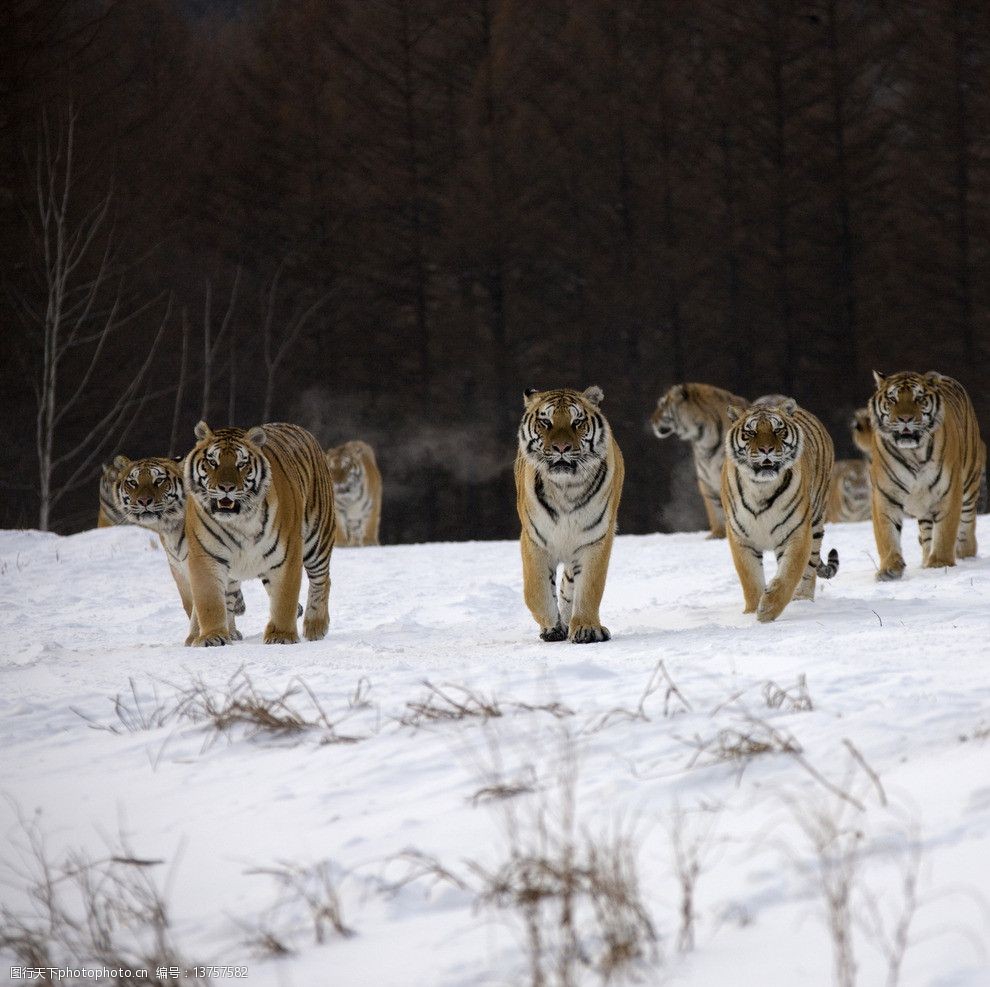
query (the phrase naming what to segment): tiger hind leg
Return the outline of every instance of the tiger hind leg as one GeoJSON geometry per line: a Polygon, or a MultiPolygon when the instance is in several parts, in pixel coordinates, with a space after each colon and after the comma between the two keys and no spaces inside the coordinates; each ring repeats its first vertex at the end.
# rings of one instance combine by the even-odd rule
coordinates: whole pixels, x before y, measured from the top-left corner
{"type": "MultiPolygon", "coordinates": [[[[816,582],[818,570],[820,563],[820,551],[823,534],[823,525],[819,524],[813,528],[812,539],[812,551],[807,565],[792,599],[813,601],[815,597],[816,582]]],[[[778,568],[781,560],[782,551],[778,550],[777,554],[778,568]]]]}
{"type": "Polygon", "coordinates": [[[330,555],[328,551],[322,558],[304,562],[309,583],[306,607],[304,611],[303,630],[304,637],[309,641],[322,640],[329,630],[329,598],[331,583],[329,571],[330,555]]]}
{"type": "Polygon", "coordinates": [[[569,627],[570,622],[573,612],[573,606],[575,590],[575,576],[572,566],[565,566],[559,588],[559,607],[561,624],[565,628],[569,627]]]}

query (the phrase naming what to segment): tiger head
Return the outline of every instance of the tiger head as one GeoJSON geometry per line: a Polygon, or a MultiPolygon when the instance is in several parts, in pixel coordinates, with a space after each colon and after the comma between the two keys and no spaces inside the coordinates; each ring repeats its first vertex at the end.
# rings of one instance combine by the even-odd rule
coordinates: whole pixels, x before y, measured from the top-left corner
{"type": "Polygon", "coordinates": [[[150,457],[133,460],[118,454],[109,469],[115,470],[114,499],[123,517],[130,523],[158,530],[172,528],[182,523],[185,509],[185,491],[181,460],[164,457],[150,457]]]}
{"type": "Polygon", "coordinates": [[[726,436],[726,451],[741,472],[757,482],[770,482],[775,480],[786,470],[792,467],[801,454],[803,446],[803,434],[793,416],[797,406],[793,399],[786,398],[778,404],[763,403],[744,409],[733,406],[728,407],[728,417],[733,422],[726,436]]]}
{"type": "Polygon", "coordinates": [[[609,426],[599,410],[604,395],[600,387],[592,386],[583,391],[564,389],[544,391],[529,388],[524,395],[524,412],[518,435],[520,452],[541,472],[559,478],[591,472],[606,457],[609,441],[609,426]]]}
{"type": "Polygon", "coordinates": [[[874,371],[876,389],[869,403],[872,425],[888,443],[902,449],[914,449],[919,447],[925,438],[941,425],[943,412],[939,384],[941,375],[933,371],[923,374],[906,371],[886,376],[874,371]]]}
{"type": "Polygon", "coordinates": [[[194,427],[197,443],[186,459],[186,480],[189,490],[203,509],[215,516],[226,518],[248,515],[258,509],[266,497],[271,481],[271,467],[262,450],[267,436],[260,425],[248,430],[232,427],[213,430],[202,420],[194,427]]]}
{"type": "Polygon", "coordinates": [[[364,471],[362,463],[351,443],[346,443],[340,446],[327,450],[325,455],[331,477],[335,496],[345,500],[351,495],[356,495],[360,489],[362,477],[364,471]]]}
{"type": "Polygon", "coordinates": [[[869,408],[865,407],[854,410],[850,425],[853,442],[858,449],[867,456],[871,456],[873,427],[869,408]]]}
{"type": "Polygon", "coordinates": [[[695,439],[704,428],[706,420],[702,410],[696,402],[691,400],[689,384],[676,384],[668,389],[658,400],[656,408],[650,418],[650,425],[657,438],[663,439],[675,434],[679,439],[695,439]]]}

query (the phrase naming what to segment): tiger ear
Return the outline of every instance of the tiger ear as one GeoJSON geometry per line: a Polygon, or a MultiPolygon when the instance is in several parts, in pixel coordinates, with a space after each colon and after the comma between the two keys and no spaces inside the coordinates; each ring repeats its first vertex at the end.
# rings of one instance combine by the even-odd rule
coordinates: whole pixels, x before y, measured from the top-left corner
{"type": "Polygon", "coordinates": [[[790,398],[780,404],[780,408],[786,415],[793,415],[797,407],[797,402],[793,399],[790,398]]]}
{"type": "Polygon", "coordinates": [[[260,447],[264,445],[266,441],[266,434],[262,426],[255,426],[246,433],[245,437],[248,441],[257,446],[260,447]]]}
{"type": "Polygon", "coordinates": [[[873,375],[876,387],[879,388],[883,387],[885,380],[885,376],[881,372],[874,370],[873,375]]]}
{"type": "Polygon", "coordinates": [[[924,376],[925,382],[932,385],[936,385],[943,379],[943,375],[935,371],[929,371],[924,376]]]}
{"type": "Polygon", "coordinates": [[[673,400],[684,400],[687,396],[686,386],[683,384],[676,384],[669,389],[668,393],[673,400]]]}
{"type": "Polygon", "coordinates": [[[583,395],[588,401],[596,407],[600,407],[604,397],[604,392],[598,385],[592,385],[584,390],[583,395]]]}
{"type": "Polygon", "coordinates": [[[200,420],[194,428],[194,433],[197,441],[202,441],[212,434],[211,429],[205,421],[200,420]]]}
{"type": "Polygon", "coordinates": [[[734,422],[739,420],[743,415],[743,409],[731,404],[727,406],[726,412],[730,421],[734,422]]]}
{"type": "Polygon", "coordinates": [[[115,470],[120,471],[127,467],[131,461],[129,458],[121,454],[117,454],[114,458],[110,467],[104,467],[105,471],[111,468],[115,470]]]}
{"type": "Polygon", "coordinates": [[[524,392],[524,407],[529,405],[534,396],[540,393],[539,388],[527,388],[524,392]]]}

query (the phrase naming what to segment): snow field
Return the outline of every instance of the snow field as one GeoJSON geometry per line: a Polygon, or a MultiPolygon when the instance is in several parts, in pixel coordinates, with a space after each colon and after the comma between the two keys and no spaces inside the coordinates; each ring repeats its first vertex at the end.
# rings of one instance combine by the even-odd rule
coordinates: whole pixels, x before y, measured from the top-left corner
{"type": "MultiPolygon", "coordinates": [[[[0,904],[23,914],[30,829],[44,834],[47,856],[57,862],[76,847],[103,859],[122,834],[136,856],[165,861],[150,870],[167,895],[175,940],[183,956],[202,963],[248,966],[250,985],[519,985],[531,983],[526,932],[519,910],[478,902],[481,872],[492,873],[510,858],[513,826],[525,844],[539,815],[559,829],[573,761],[576,838],[606,844],[618,834],[628,837],[641,896],[659,939],[634,968],[644,982],[684,985],[822,986],[835,982],[833,945],[821,888],[821,856],[832,854],[827,883],[850,873],[854,984],[886,984],[889,970],[875,915],[892,931],[905,909],[905,877],[917,873],[917,899],[898,981],[902,986],[973,987],[990,983],[986,889],[990,888],[990,680],[986,666],[990,562],[981,557],[945,571],[922,571],[913,524],[903,532],[908,569],[901,583],[876,584],[870,525],[827,527],[824,548],[839,548],[841,569],[813,603],[792,603],[771,626],[746,615],[726,544],[696,534],[621,536],[616,541],[602,612],[614,640],[591,646],[542,643],[523,603],[518,545],[512,541],[337,550],[332,561],[331,630],[325,641],[282,648],[259,643],[267,608],[260,582],[245,584],[244,641],[224,649],[185,649],[186,621],[157,540],[137,528],[104,529],[64,538],[32,532],[0,532],[0,859],[0,904]],[[130,733],[114,713],[113,696],[136,716],[171,707],[198,680],[218,699],[248,679],[259,695],[273,698],[304,681],[287,703],[306,720],[330,722],[281,738],[235,726],[223,734],[183,717],[130,733]],[[464,688],[499,708],[501,716],[409,722],[429,695],[425,679],[470,708],[464,688]],[[304,894],[320,886],[316,867],[326,861],[349,937],[326,925],[319,945],[304,894]],[[694,900],[694,950],[678,952],[682,899],[675,848],[700,857],[694,900]],[[425,858],[433,858],[462,883],[412,876],[425,858]],[[279,958],[258,954],[259,931],[269,931],[292,952],[279,958]],[[474,796],[498,783],[532,788],[505,800],[474,796]],[[814,851],[814,835],[833,824],[835,837],[823,853],[814,851]],[[770,747],[741,757],[740,744],[770,747]],[[805,675],[811,710],[796,686],[805,675]]],[[[590,909],[582,907],[578,932],[591,962],[602,946],[590,909]]],[[[576,983],[598,983],[597,974],[577,960],[576,983]]],[[[552,954],[561,937],[547,918],[544,943],[552,954]]],[[[16,959],[4,953],[2,975],[16,959]]]]}

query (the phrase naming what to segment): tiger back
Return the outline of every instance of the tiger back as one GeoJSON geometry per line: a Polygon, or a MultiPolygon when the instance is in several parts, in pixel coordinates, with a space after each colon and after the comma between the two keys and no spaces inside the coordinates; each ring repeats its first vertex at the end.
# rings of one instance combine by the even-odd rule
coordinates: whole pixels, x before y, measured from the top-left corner
{"type": "Polygon", "coordinates": [[[304,616],[304,636],[309,640],[323,639],[329,626],[329,563],[334,541],[334,509],[332,485],[323,449],[310,433],[296,425],[282,423],[261,425],[247,430],[232,427],[213,430],[203,421],[196,426],[197,443],[186,459],[186,532],[189,543],[190,582],[201,631],[193,643],[206,646],[228,644],[223,595],[231,580],[260,577],[269,591],[271,607],[264,643],[297,643],[296,612],[304,567],[310,582],[304,616]]]}
{"type": "Polygon", "coordinates": [[[732,407],[728,415],[734,422],[725,436],[726,454],[720,493],[727,521],[727,539],[744,594],[745,613],[756,612],[759,622],[774,621],[792,599],[814,599],[816,577],[831,578],[838,570],[838,553],[832,549],[826,564],[820,558],[829,483],[834,457],[831,439],[819,420],[787,398],[777,406],[764,404],[744,409],[732,407]],[[765,581],[763,552],[774,551],[778,570],[768,586],[765,581]]]}
{"type": "Polygon", "coordinates": [[[354,440],[325,451],[333,487],[336,516],[337,544],[341,546],[378,545],[382,498],[382,479],[372,447],[363,441],[354,440]]]}
{"type": "Polygon", "coordinates": [[[875,390],[868,405],[873,429],[871,473],[873,488],[873,527],[880,559],[877,580],[899,580],[906,565],[901,550],[901,530],[905,513],[918,519],[923,568],[941,568],[955,565],[956,559],[976,556],[976,516],[986,464],[986,452],[973,405],[960,382],[934,371],[923,374],[906,371],[886,376],[874,371],[875,390]]]}
{"type": "Polygon", "coordinates": [[[727,415],[728,406],[749,406],[747,400],[715,386],[701,383],[683,383],[672,386],[660,398],[650,420],[651,427],[657,438],[662,439],[674,435],[691,445],[696,478],[708,520],[711,538],[725,538],[725,521],[720,497],[721,474],[725,454],[724,439],[725,432],[731,423],[727,415]]]}
{"type": "Polygon", "coordinates": [[[525,391],[523,416],[519,429],[515,470],[525,601],[545,641],[599,642],[610,639],[610,631],[601,624],[599,610],[608,569],[624,475],[623,458],[600,407],[604,396],[597,386],[582,391],[567,389],[525,391]],[[564,568],[558,594],[558,568],[564,568]]]}

